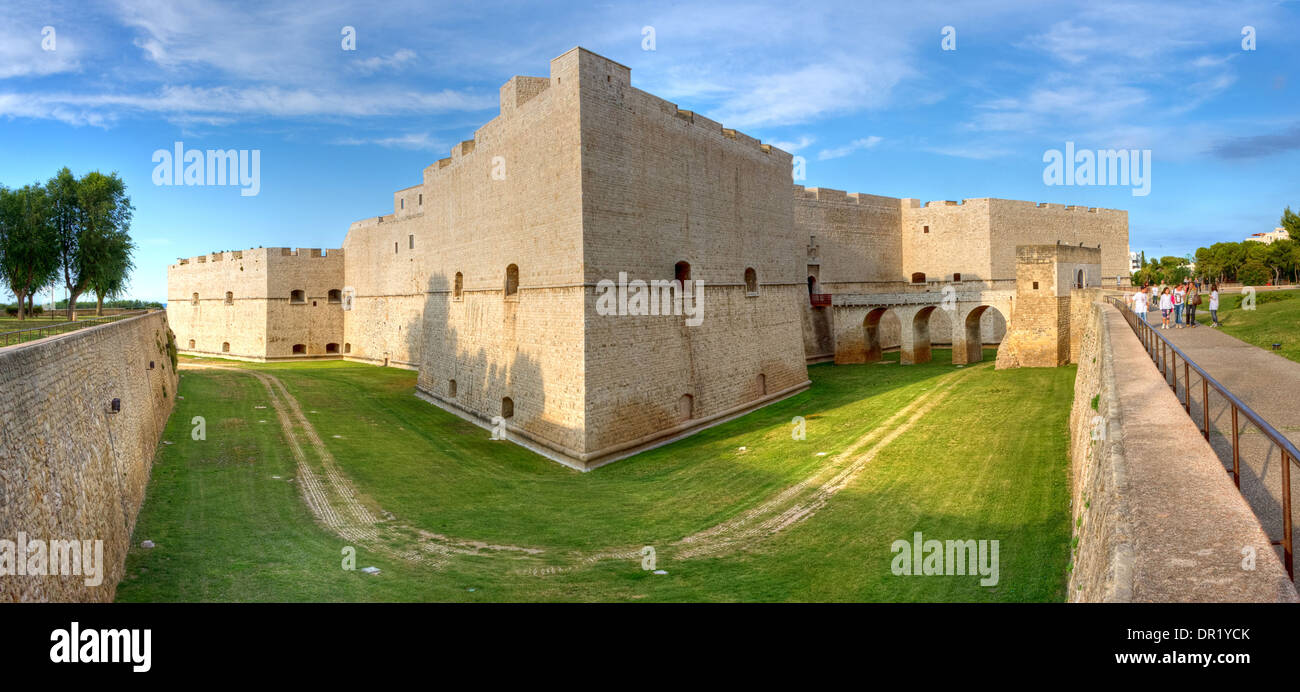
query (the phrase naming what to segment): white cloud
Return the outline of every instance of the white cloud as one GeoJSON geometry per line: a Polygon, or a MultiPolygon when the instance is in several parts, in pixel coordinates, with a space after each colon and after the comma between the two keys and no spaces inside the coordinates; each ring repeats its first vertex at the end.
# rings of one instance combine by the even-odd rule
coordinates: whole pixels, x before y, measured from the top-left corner
{"type": "Polygon", "coordinates": [[[444,142],[434,138],[426,132],[383,137],[361,138],[352,137],[344,138],[335,141],[336,144],[348,146],[362,146],[375,145],[387,148],[429,151],[446,151],[450,147],[444,142]]]}
{"type": "Polygon", "coordinates": [[[882,141],[881,137],[873,135],[865,138],[854,140],[849,144],[841,147],[830,149],[823,149],[818,154],[818,160],[827,160],[845,157],[857,151],[873,148],[882,141]]]}
{"type": "Polygon", "coordinates": [[[364,74],[372,74],[378,71],[396,69],[406,64],[414,61],[417,56],[414,51],[407,49],[401,49],[388,56],[379,56],[361,59],[353,65],[353,69],[364,74]]]}
{"type": "Polygon", "coordinates": [[[800,135],[796,141],[785,141],[775,140],[770,142],[771,145],[786,152],[795,153],[805,148],[815,142],[815,138],[809,135],[800,135]]]}

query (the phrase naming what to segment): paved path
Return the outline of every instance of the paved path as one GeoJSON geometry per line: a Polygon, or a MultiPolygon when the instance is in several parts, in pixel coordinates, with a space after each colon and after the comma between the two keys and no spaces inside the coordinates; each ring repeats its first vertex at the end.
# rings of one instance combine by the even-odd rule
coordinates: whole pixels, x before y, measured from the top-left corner
{"type": "MultiPolygon", "coordinates": [[[[1217,329],[1203,326],[1158,331],[1292,442],[1300,446],[1300,364],[1230,336],[1217,329]]],[[[1241,488],[1271,539],[1282,540],[1281,506],[1280,451],[1241,415],[1239,421],[1241,456],[1241,488]]],[[[1232,426],[1231,409],[1223,397],[1211,389],[1209,413],[1211,428],[1210,442],[1228,471],[1232,466],[1232,426]]],[[[1191,370],[1191,418],[1203,429],[1203,398],[1200,377],[1191,370]]],[[[1300,529],[1300,466],[1291,466],[1293,525],[1300,529]]],[[[1166,370],[1169,383],[1177,379],[1177,392],[1180,400],[1187,401],[1182,360],[1178,359],[1176,364],[1166,370]]],[[[1296,538],[1296,548],[1300,551],[1300,538],[1296,538]]]]}

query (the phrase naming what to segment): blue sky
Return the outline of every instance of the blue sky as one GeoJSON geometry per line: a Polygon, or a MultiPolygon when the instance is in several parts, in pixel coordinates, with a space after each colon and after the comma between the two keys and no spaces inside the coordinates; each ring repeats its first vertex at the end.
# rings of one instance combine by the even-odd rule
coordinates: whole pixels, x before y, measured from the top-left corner
{"type": "Polygon", "coordinates": [[[131,231],[139,246],[131,296],[164,300],[167,265],[179,257],[255,246],[338,247],[351,221],[391,211],[391,192],[420,182],[421,170],[496,114],[498,86],[515,74],[547,76],[549,60],[578,44],[631,67],[633,84],[806,158],[806,185],[926,200],[998,197],[1128,209],[1132,248],[1153,255],[1177,254],[1275,227],[1284,205],[1300,208],[1300,9],[1295,2],[1229,2],[703,3],[393,2],[378,8],[324,0],[280,2],[10,2],[0,6],[0,184],[15,186],[50,177],[58,167],[119,172],[137,209],[131,231]],[[153,153],[178,141],[188,148],[261,150],[260,193],[243,197],[236,187],[155,186],[153,153]],[[1081,149],[1150,149],[1151,194],[1137,197],[1125,186],[1046,186],[1043,155],[1069,141],[1081,149]],[[356,51],[342,50],[342,27],[356,29],[356,51]],[[944,26],[955,30],[956,50],[943,50],[944,26]],[[1242,49],[1245,26],[1254,27],[1255,50],[1242,49]],[[54,27],[54,51],[41,47],[46,26],[54,27]],[[644,50],[644,27],[654,27],[654,51],[644,50]]]}

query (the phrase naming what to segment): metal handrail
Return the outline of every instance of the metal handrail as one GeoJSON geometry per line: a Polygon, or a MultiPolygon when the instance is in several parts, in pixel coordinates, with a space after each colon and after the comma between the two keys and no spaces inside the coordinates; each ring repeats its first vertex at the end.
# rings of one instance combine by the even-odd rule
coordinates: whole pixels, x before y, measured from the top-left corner
{"type": "Polygon", "coordinates": [[[1294,580],[1290,472],[1291,462],[1300,465],[1300,450],[1247,404],[1241,400],[1153,327],[1130,309],[1125,301],[1114,296],[1108,296],[1107,300],[1121,312],[1167,381],[1172,369],[1174,382],[1170,385],[1176,397],[1178,380],[1177,361],[1182,358],[1185,398],[1184,407],[1189,416],[1191,400],[1190,371],[1194,370],[1201,378],[1203,407],[1203,435],[1208,442],[1210,433],[1209,390],[1211,386],[1230,404],[1232,419],[1232,454],[1234,483],[1240,492],[1240,473],[1239,414],[1244,414],[1247,420],[1256,426],[1270,442],[1279,448],[1282,458],[1281,470],[1283,529],[1283,540],[1272,544],[1283,546],[1287,572],[1294,580]]]}
{"type": "MultiPolygon", "coordinates": [[[[11,337],[15,338],[13,343],[22,343],[36,339],[25,339],[23,336],[35,332],[48,332],[52,335],[59,333],[66,333],[78,329],[107,323],[129,317],[147,313],[147,309],[129,312],[125,312],[114,315],[108,315],[75,321],[67,321],[53,324],[3,332],[0,332],[3,342],[0,346],[6,346],[11,345],[11,337]]],[[[44,338],[44,336],[38,336],[35,338],[44,338]]]]}

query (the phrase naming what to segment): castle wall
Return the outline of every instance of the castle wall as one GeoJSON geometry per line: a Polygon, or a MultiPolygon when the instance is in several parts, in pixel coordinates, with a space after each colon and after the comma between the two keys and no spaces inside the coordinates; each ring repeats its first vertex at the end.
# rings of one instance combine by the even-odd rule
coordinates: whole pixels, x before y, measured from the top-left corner
{"type": "Polygon", "coordinates": [[[338,250],[268,248],[267,253],[267,287],[265,296],[267,307],[267,344],[265,358],[302,358],[304,354],[294,352],[294,345],[304,346],[306,356],[337,356],[343,352],[343,317],[341,294],[344,284],[345,252],[338,250]],[[292,297],[294,291],[302,291],[302,301],[295,301],[292,297]],[[329,296],[331,291],[339,291],[339,296],[331,301],[329,296]]]}
{"type": "Polygon", "coordinates": [[[922,208],[917,200],[904,200],[900,233],[902,246],[902,269],[900,279],[910,281],[913,273],[924,273],[927,281],[952,282],[956,273],[965,282],[975,280],[1008,279],[1014,277],[1014,272],[1005,276],[995,276],[991,261],[991,242],[989,208],[989,199],[964,200],[961,204],[946,201],[930,202],[922,208]]]}
{"type": "Polygon", "coordinates": [[[167,308],[168,320],[176,336],[178,347],[182,352],[219,355],[255,359],[265,358],[267,344],[267,307],[266,303],[267,255],[263,249],[208,254],[184,260],[168,267],[168,293],[167,308]],[[228,291],[232,294],[230,301],[225,298],[228,291]]]}
{"type": "Polygon", "coordinates": [[[87,585],[83,576],[0,576],[0,601],[112,601],[148,481],[155,450],[174,402],[179,380],[168,350],[168,321],[165,312],[149,313],[0,350],[0,388],[7,400],[0,411],[0,539],[13,542],[22,531],[30,541],[102,541],[103,581],[97,586],[87,585]],[[112,399],[120,400],[120,413],[109,413],[112,399]]]}
{"type": "Polygon", "coordinates": [[[996,278],[1011,278],[1015,275],[1016,247],[1022,245],[1051,244],[1080,245],[1093,248],[1101,247],[1100,276],[1113,281],[1116,276],[1129,276],[1128,243],[1128,219],[1126,211],[1012,200],[990,199],[989,203],[990,225],[992,232],[992,271],[996,278]]]}
{"type": "Polygon", "coordinates": [[[587,286],[627,273],[629,280],[673,280],[677,262],[689,262],[691,279],[705,282],[702,324],[689,326],[684,315],[662,316],[598,315],[596,291],[588,291],[586,302],[586,401],[585,452],[600,456],[626,445],[702,424],[807,386],[801,312],[808,299],[803,267],[793,259],[804,256],[807,238],[792,232],[793,201],[790,191],[791,155],[633,87],[627,68],[584,51],[582,57],[583,264],[587,286]],[[756,270],[756,291],[746,289],[746,268],[756,270]]]}
{"type": "MultiPolygon", "coordinates": [[[[512,399],[513,415],[506,422],[512,438],[523,437],[551,449],[579,452],[584,446],[584,390],[581,141],[579,121],[579,50],[571,51],[552,61],[550,78],[516,77],[501,88],[501,114],[478,130],[473,138],[424,171],[422,216],[409,222],[416,236],[409,267],[388,270],[392,240],[372,244],[366,236],[392,232],[389,222],[353,229],[348,239],[349,275],[359,294],[378,294],[391,312],[414,309],[405,299],[391,297],[417,290],[421,295],[417,334],[409,342],[419,355],[419,388],[423,393],[484,424],[503,413],[503,399],[512,399]],[[507,267],[517,266],[518,291],[506,295],[507,267]],[[459,296],[455,290],[456,274],[463,277],[459,296]]],[[[355,309],[346,320],[354,347],[387,328],[376,319],[361,323],[355,309]]],[[[406,256],[407,229],[402,228],[398,257],[406,256]]],[[[390,343],[405,337],[389,335],[390,343]]]]}
{"type": "Polygon", "coordinates": [[[340,302],[329,300],[329,292],[343,289],[344,269],[342,250],[259,248],[194,257],[168,267],[168,310],[181,352],[254,360],[335,355],[327,352],[327,345],[336,343],[342,352],[343,319],[340,302]],[[303,291],[301,303],[291,299],[294,290],[303,291]],[[302,344],[306,353],[294,354],[293,345],[302,344]]]}

